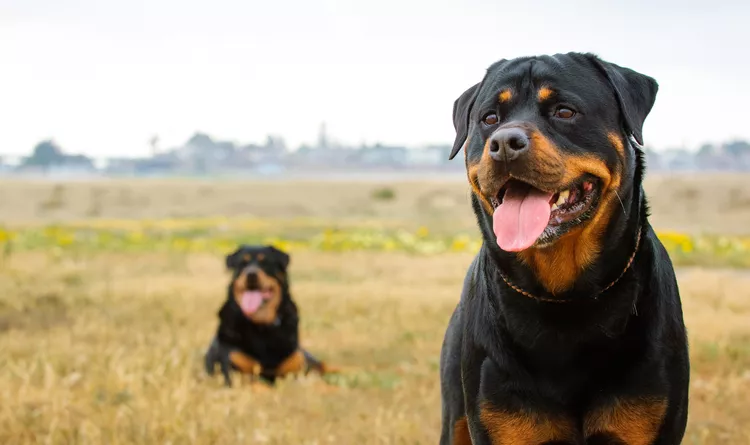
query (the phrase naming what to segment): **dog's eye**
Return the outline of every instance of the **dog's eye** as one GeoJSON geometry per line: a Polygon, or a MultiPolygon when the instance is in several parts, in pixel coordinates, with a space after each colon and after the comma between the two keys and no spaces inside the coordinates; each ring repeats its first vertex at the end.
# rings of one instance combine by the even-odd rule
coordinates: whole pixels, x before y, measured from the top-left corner
{"type": "Polygon", "coordinates": [[[569,119],[575,116],[576,112],[573,110],[567,107],[560,107],[555,110],[554,116],[561,119],[569,119]]]}
{"type": "Polygon", "coordinates": [[[494,113],[490,113],[486,115],[485,115],[483,119],[483,123],[487,125],[496,125],[499,121],[498,115],[494,113]]]}

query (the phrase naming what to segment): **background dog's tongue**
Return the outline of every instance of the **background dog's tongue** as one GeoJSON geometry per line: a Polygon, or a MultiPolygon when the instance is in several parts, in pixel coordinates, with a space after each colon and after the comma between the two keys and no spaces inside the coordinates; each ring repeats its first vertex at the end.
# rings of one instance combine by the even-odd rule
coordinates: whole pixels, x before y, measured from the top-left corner
{"type": "Polygon", "coordinates": [[[255,313],[261,305],[263,300],[262,292],[258,291],[246,291],[242,294],[240,306],[243,312],[247,315],[251,315],[255,313]]]}
{"type": "Polygon", "coordinates": [[[514,252],[521,251],[533,245],[549,223],[551,208],[550,200],[553,194],[544,192],[529,185],[512,182],[508,187],[503,198],[502,204],[493,212],[493,228],[499,247],[506,251],[514,252]]]}

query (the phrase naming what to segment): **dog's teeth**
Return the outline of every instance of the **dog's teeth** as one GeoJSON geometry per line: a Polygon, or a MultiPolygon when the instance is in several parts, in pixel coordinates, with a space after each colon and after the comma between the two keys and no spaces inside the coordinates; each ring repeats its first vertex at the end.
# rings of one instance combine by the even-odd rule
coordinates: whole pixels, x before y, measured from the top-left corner
{"type": "Polygon", "coordinates": [[[564,190],[566,191],[560,192],[559,197],[556,203],[557,206],[563,205],[567,200],[570,194],[569,190],[564,190]]]}
{"type": "Polygon", "coordinates": [[[558,203],[554,203],[551,207],[551,211],[553,211],[559,208],[559,207],[558,203]]]}

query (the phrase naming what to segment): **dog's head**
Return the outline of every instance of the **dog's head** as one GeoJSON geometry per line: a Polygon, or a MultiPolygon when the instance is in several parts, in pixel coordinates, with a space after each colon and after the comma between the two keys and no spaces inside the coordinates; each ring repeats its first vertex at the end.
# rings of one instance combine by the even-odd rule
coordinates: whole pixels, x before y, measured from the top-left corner
{"type": "Polygon", "coordinates": [[[266,325],[274,323],[277,319],[279,310],[285,298],[289,298],[288,287],[287,269],[290,259],[288,254],[271,246],[257,246],[241,245],[237,250],[226,257],[226,266],[232,273],[232,277],[229,287],[229,297],[234,300],[244,315],[253,323],[266,325]]]}
{"type": "Polygon", "coordinates": [[[454,102],[453,119],[457,133],[450,159],[464,147],[468,178],[474,194],[475,210],[489,244],[501,255],[511,254],[536,271],[537,277],[548,291],[556,293],[570,288],[580,272],[591,264],[601,252],[605,234],[610,239],[612,224],[625,224],[632,210],[629,204],[639,197],[642,164],[640,151],[630,140],[643,144],[642,126],[654,103],[658,88],[656,81],[650,77],[602,60],[591,54],[570,53],[556,55],[502,60],[492,65],[481,82],[468,89],[454,102]]]}

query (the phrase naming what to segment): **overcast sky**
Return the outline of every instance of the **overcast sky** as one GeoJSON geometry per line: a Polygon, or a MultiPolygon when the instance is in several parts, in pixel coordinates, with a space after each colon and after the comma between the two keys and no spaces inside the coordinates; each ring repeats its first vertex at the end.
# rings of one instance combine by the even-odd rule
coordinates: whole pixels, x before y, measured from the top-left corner
{"type": "Polygon", "coordinates": [[[574,0],[564,1],[438,0],[290,0],[280,1],[230,0],[0,0],[0,153],[25,154],[42,138],[54,138],[68,151],[97,156],[149,153],[148,138],[159,134],[162,149],[181,144],[197,129],[218,138],[244,143],[263,141],[268,133],[284,135],[289,146],[315,141],[321,120],[326,122],[331,136],[348,144],[380,142],[413,145],[453,142],[451,111],[454,98],[481,78],[487,66],[498,59],[543,53],[588,51],[655,77],[661,85],[656,104],[644,128],[646,144],[659,148],[685,144],[690,147],[740,137],[749,139],[750,1],[626,1],[574,0]]]}

